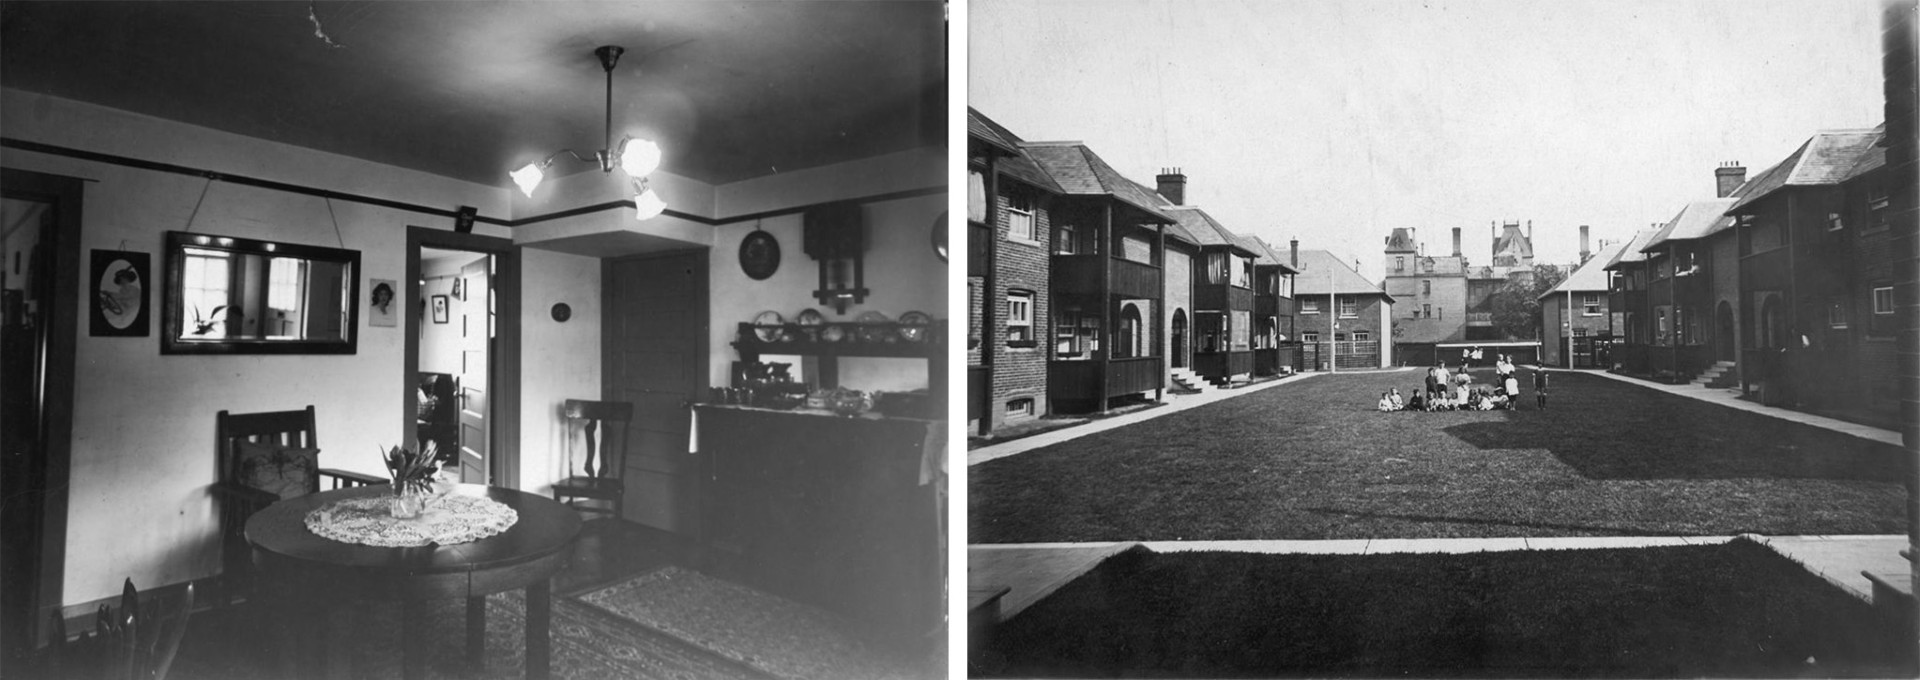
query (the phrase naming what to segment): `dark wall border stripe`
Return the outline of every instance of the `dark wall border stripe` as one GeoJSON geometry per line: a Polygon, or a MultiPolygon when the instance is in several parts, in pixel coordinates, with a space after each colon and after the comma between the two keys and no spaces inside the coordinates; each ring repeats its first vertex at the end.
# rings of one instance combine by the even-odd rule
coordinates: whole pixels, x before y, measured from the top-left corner
{"type": "MultiPolygon", "coordinates": [[[[200,177],[207,179],[318,197],[348,201],[436,216],[452,218],[457,216],[457,211],[276,181],[96,152],[8,137],[0,137],[0,147],[141,169],[200,177]]],[[[477,215],[474,221],[512,228],[557,219],[635,206],[632,200],[620,200],[585,206],[514,220],[477,215]]],[[[711,226],[803,212],[814,205],[803,205],[715,219],[668,209],[664,215],[711,226]]],[[[866,203],[945,194],[945,187],[925,187],[844,200],[866,203]]]]}

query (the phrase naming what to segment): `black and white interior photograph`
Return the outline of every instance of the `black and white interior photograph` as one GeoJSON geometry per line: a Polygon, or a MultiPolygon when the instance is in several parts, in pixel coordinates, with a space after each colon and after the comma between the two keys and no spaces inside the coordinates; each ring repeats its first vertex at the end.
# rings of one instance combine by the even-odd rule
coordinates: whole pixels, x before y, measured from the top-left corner
{"type": "Polygon", "coordinates": [[[943,2],[412,2],[402,1],[82,2],[0,1],[0,358],[0,462],[0,677],[252,680],[263,678],[927,678],[947,676],[948,113],[947,10],[943,2]]]}

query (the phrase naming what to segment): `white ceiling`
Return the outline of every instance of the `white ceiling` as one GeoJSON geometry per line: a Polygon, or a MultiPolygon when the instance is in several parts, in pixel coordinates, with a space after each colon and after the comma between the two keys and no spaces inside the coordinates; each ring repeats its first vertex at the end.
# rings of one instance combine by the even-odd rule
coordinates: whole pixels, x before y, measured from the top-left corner
{"type": "MultiPolygon", "coordinates": [[[[628,49],[613,74],[613,135],[651,136],[664,148],[663,170],[716,184],[945,142],[945,28],[943,2],[873,2],[594,2],[282,2],[34,2],[0,1],[0,86],[37,92],[498,186],[510,186],[506,171],[567,147],[588,154],[603,147],[607,78],[592,51],[607,43],[628,49]]],[[[563,175],[591,167],[562,160],[552,170],[563,175]]]]}

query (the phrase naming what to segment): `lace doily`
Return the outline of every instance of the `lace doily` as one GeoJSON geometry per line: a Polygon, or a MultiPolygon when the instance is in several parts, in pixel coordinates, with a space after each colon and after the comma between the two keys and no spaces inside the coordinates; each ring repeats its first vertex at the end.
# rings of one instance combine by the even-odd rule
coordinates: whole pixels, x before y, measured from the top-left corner
{"type": "Polygon", "coordinates": [[[391,513],[392,495],[384,495],[347,499],[325,505],[308,513],[303,523],[314,534],[336,541],[382,547],[415,547],[430,544],[447,545],[474,541],[501,533],[517,522],[517,512],[503,504],[484,497],[449,495],[432,500],[419,516],[409,519],[394,518],[391,513]]]}

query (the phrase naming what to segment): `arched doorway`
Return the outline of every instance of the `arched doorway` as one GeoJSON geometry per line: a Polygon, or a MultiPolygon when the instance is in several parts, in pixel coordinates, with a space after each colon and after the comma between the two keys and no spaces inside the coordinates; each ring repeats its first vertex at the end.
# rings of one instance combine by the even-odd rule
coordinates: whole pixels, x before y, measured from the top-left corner
{"type": "Polygon", "coordinates": [[[1735,350],[1735,328],[1732,309],[1730,303],[1723,300],[1717,304],[1714,341],[1716,359],[1724,361],[1737,361],[1735,350]]]}
{"type": "Polygon", "coordinates": [[[1785,340],[1784,320],[1779,309],[1779,298],[1775,296],[1768,296],[1764,302],[1760,316],[1758,346],[1764,348],[1780,348],[1785,340]]]}
{"type": "Polygon", "coordinates": [[[1144,355],[1144,344],[1142,334],[1144,326],[1141,314],[1137,305],[1131,303],[1123,305],[1121,313],[1121,323],[1118,353],[1114,358],[1132,358],[1144,355]]]}
{"type": "Polygon", "coordinates": [[[1183,308],[1175,311],[1171,325],[1171,366],[1175,368],[1187,368],[1187,345],[1188,323],[1186,312],[1183,308]]]}

